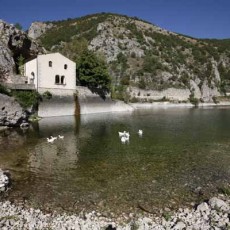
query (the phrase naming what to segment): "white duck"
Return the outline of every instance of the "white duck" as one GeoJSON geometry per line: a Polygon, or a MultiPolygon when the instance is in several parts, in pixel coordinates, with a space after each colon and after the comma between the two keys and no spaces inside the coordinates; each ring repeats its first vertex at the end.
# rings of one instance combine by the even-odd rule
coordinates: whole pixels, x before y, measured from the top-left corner
{"type": "Polygon", "coordinates": [[[60,139],[64,139],[64,136],[58,135],[59,140],[60,139]]]}
{"type": "Polygon", "coordinates": [[[129,132],[123,131],[125,132],[118,132],[119,136],[119,137],[123,137],[124,136],[129,138],[130,136],[129,132]]]}
{"type": "Polygon", "coordinates": [[[50,136],[52,137],[48,138],[47,139],[48,144],[49,143],[53,143],[55,139],[56,141],[57,137],[50,136]]]}
{"type": "Polygon", "coordinates": [[[121,137],[121,141],[124,145],[124,143],[129,142],[129,138],[124,136],[123,136],[121,137]]]}
{"type": "Polygon", "coordinates": [[[139,136],[142,136],[143,134],[143,130],[139,130],[138,132],[139,136]]]}

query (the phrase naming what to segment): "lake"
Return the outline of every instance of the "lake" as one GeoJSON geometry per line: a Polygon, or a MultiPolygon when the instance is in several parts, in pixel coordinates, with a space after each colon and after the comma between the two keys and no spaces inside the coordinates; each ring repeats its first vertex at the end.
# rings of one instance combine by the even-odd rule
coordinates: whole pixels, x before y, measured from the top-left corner
{"type": "Polygon", "coordinates": [[[107,214],[112,212],[117,214],[141,211],[140,206],[152,212],[164,207],[175,208],[179,206],[186,205],[205,199],[214,194],[221,188],[229,183],[230,173],[230,107],[214,108],[207,107],[205,108],[181,108],[137,110],[133,112],[125,113],[99,114],[83,115],[79,117],[59,117],[45,118],[36,123],[32,124],[28,130],[10,129],[0,133],[0,167],[9,170],[12,176],[12,189],[8,192],[7,199],[25,201],[31,205],[49,210],[54,208],[76,212],[97,210],[107,214]],[[127,130],[130,134],[130,143],[122,144],[117,132],[127,130]],[[47,143],[46,137],[60,135],[64,135],[64,139],[58,139],[53,144],[47,143]],[[142,138],[137,133],[139,129],[143,130],[142,138]]]}

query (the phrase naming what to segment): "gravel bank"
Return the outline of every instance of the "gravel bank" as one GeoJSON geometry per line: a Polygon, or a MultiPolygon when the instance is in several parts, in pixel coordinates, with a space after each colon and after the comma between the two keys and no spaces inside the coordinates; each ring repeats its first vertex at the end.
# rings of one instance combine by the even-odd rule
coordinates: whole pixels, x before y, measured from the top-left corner
{"type": "Polygon", "coordinates": [[[230,229],[230,198],[226,196],[220,195],[218,197],[214,197],[207,201],[200,204],[192,209],[186,208],[180,208],[177,212],[164,211],[162,215],[158,217],[147,213],[146,216],[139,216],[132,214],[123,217],[119,219],[111,219],[104,217],[99,213],[94,212],[77,216],[78,215],[69,215],[65,213],[60,214],[55,212],[47,214],[43,213],[41,210],[30,208],[26,208],[22,206],[12,204],[8,201],[0,202],[0,230],[17,229],[17,230],[24,229],[50,229],[61,230],[82,229],[86,230],[99,229],[109,230],[113,229],[122,230],[133,230],[137,229],[144,230],[153,229],[157,230],[170,229],[178,230],[187,229],[195,230],[197,229],[201,230],[212,229],[218,230],[219,229],[230,229]]]}

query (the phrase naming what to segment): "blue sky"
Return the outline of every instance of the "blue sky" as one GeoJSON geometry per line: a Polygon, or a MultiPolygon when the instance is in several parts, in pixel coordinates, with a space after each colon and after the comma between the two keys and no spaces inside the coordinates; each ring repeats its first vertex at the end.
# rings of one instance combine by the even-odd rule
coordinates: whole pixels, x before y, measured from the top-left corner
{"type": "Polygon", "coordinates": [[[70,18],[74,18],[94,13],[108,12],[124,14],[130,16],[136,16],[155,24],[165,29],[179,33],[199,38],[230,38],[230,0],[33,0],[0,0],[0,18],[10,23],[14,23],[19,22],[26,30],[33,21],[48,21],[65,19],[70,18]]]}

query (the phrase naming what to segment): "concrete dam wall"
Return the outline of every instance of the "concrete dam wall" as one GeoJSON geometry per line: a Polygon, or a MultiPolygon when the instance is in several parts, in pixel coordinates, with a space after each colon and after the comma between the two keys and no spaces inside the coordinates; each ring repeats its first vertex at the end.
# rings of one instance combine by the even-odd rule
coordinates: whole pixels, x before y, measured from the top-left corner
{"type": "Polygon", "coordinates": [[[39,92],[42,96],[47,91],[51,93],[53,97],[49,98],[49,99],[43,96],[43,100],[39,103],[38,112],[38,116],[43,117],[62,116],[70,115],[74,115],[75,113],[76,106],[75,105],[75,95],[76,91],[74,90],[68,90],[50,89],[46,88],[48,89],[39,89],[39,92]]]}
{"type": "Polygon", "coordinates": [[[42,103],[40,102],[38,110],[38,116],[43,117],[61,116],[74,115],[86,114],[99,113],[111,112],[132,111],[133,107],[121,101],[113,101],[109,96],[105,100],[96,94],[92,93],[88,88],[78,86],[76,91],[71,90],[45,89],[39,90],[39,93],[42,94],[47,91],[48,91],[52,94],[52,98],[48,99],[43,97],[42,103]]]}
{"type": "Polygon", "coordinates": [[[121,101],[115,101],[113,100],[108,96],[105,100],[96,94],[93,94],[88,88],[84,87],[78,87],[77,89],[78,95],[77,95],[79,103],[80,110],[80,114],[102,113],[107,112],[115,112],[128,111],[132,111],[133,109],[131,106],[121,101]]]}

